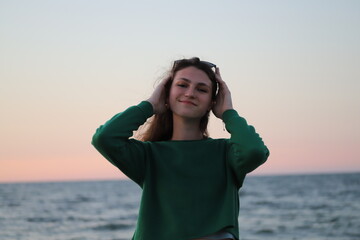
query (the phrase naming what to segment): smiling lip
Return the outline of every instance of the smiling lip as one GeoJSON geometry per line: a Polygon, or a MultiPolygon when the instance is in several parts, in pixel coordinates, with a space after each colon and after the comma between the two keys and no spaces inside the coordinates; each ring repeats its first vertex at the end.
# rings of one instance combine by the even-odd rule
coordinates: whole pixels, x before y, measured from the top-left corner
{"type": "Polygon", "coordinates": [[[181,103],[188,104],[196,106],[196,104],[190,101],[185,101],[187,100],[184,101],[180,101],[181,103]]]}

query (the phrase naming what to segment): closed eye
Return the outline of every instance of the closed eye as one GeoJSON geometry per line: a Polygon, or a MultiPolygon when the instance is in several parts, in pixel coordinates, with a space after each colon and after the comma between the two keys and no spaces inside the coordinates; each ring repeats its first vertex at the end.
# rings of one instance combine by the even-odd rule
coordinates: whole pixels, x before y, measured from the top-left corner
{"type": "Polygon", "coordinates": [[[187,84],[180,83],[176,85],[182,88],[186,88],[187,86],[187,84]]]}
{"type": "Polygon", "coordinates": [[[198,91],[205,93],[207,93],[209,91],[206,89],[199,88],[198,91]]]}

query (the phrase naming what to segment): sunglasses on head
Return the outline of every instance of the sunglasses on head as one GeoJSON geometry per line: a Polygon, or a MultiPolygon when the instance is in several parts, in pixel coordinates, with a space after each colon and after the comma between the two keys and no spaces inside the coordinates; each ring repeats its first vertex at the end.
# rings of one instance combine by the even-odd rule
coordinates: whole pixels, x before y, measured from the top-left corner
{"type": "MultiPolygon", "coordinates": [[[[210,63],[212,62],[204,61],[199,61],[199,62],[208,66],[211,68],[216,68],[216,64],[210,63]]],[[[175,66],[179,63],[185,60],[177,60],[175,61],[174,62],[174,66],[175,66]]]]}
{"type": "Polygon", "coordinates": [[[210,63],[212,62],[204,61],[200,61],[200,63],[203,63],[207,65],[212,68],[216,68],[216,64],[210,63]]]}

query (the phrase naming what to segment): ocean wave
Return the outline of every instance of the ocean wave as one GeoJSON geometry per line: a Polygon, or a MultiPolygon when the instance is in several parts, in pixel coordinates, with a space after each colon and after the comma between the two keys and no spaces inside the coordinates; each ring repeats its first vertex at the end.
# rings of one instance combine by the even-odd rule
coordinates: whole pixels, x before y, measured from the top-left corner
{"type": "Polygon", "coordinates": [[[135,226],[133,224],[115,223],[108,223],[110,224],[101,225],[91,228],[96,231],[111,231],[122,230],[132,228],[135,226]]]}
{"type": "Polygon", "coordinates": [[[78,217],[72,216],[68,216],[66,219],[66,221],[77,222],[90,222],[94,220],[92,218],[78,217]]]}
{"type": "Polygon", "coordinates": [[[61,219],[60,218],[44,217],[30,217],[26,219],[28,222],[43,223],[48,223],[61,222],[61,219]]]}
{"type": "Polygon", "coordinates": [[[20,203],[16,202],[11,202],[9,203],[5,206],[10,207],[12,208],[13,207],[16,208],[14,207],[19,207],[22,205],[20,203]]]}
{"type": "Polygon", "coordinates": [[[262,234],[266,235],[270,234],[274,234],[275,231],[271,229],[261,229],[257,231],[256,234],[257,234],[264,235],[262,234]]]}

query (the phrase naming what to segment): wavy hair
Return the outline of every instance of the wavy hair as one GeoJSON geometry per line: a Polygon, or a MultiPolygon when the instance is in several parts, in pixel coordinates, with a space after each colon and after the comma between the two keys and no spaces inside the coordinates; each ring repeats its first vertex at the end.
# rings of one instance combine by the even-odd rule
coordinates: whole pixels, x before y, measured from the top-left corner
{"type": "MultiPolygon", "coordinates": [[[[140,135],[139,139],[143,141],[163,141],[170,140],[172,136],[173,132],[173,116],[172,112],[169,108],[163,113],[155,114],[147,123],[145,127],[144,133],[140,135]]],[[[216,97],[218,87],[214,71],[213,72],[212,68],[217,66],[209,62],[201,61],[198,57],[194,57],[189,59],[183,59],[175,61],[171,69],[166,76],[167,80],[165,87],[165,95],[166,101],[169,97],[170,89],[175,76],[178,71],[188,67],[194,67],[206,73],[212,83],[212,100],[214,101],[216,97]]],[[[202,133],[204,138],[208,138],[208,134],[207,127],[209,119],[210,110],[200,120],[199,128],[202,133]]]]}

